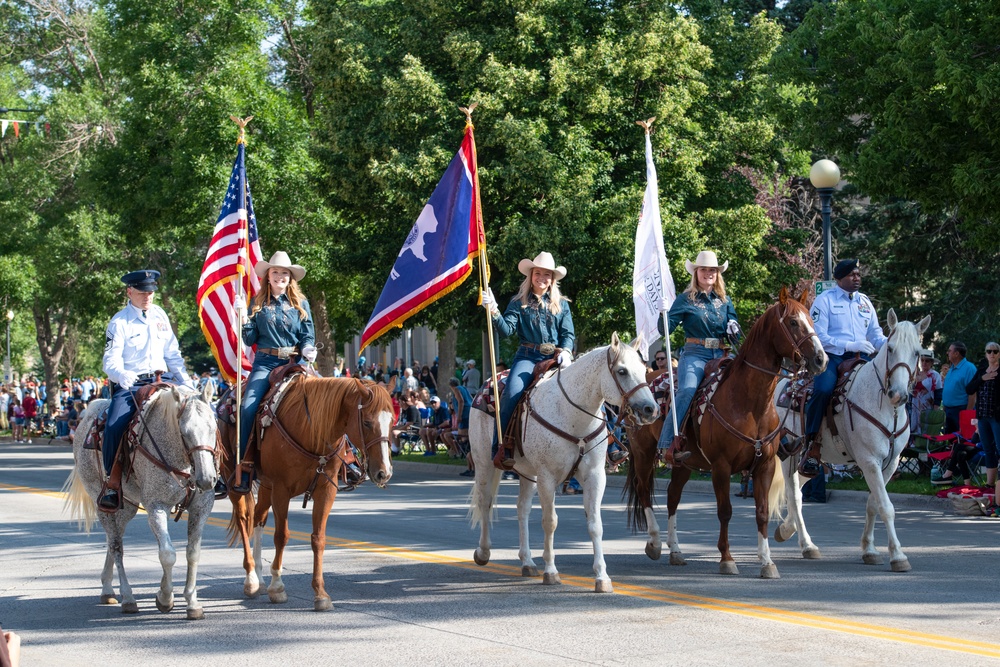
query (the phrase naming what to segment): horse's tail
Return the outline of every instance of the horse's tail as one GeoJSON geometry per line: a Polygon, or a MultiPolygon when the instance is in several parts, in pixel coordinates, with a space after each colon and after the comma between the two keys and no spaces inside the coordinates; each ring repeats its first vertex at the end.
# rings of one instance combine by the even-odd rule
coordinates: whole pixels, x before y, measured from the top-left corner
{"type": "Polygon", "coordinates": [[[68,510],[72,519],[77,521],[78,529],[85,531],[88,535],[97,518],[97,510],[95,501],[90,496],[82,480],[74,467],[61,490],[65,494],[64,511],[68,510]]]}
{"type": "Polygon", "coordinates": [[[785,480],[782,468],[782,462],[775,457],[774,472],[768,496],[769,520],[782,520],[782,513],[786,507],[785,480]]]}
{"type": "MultiPolygon", "coordinates": [[[[492,477],[492,481],[487,492],[491,494],[491,500],[490,505],[491,509],[490,516],[486,517],[482,516],[480,509],[480,489],[484,486],[474,482],[469,499],[469,510],[468,515],[471,527],[476,528],[485,521],[492,522],[496,514],[496,500],[501,479],[500,475],[494,473],[492,477]]],[[[477,474],[488,474],[485,472],[477,471],[477,474]]]]}
{"type": "Polygon", "coordinates": [[[249,535],[252,524],[256,502],[253,493],[251,492],[242,495],[233,500],[233,496],[229,496],[233,504],[233,509],[230,521],[227,527],[228,545],[231,547],[241,540],[242,535],[241,526],[246,526],[246,530],[249,535]]]}
{"type": "Polygon", "coordinates": [[[655,427],[660,421],[636,430],[628,427],[628,437],[631,461],[628,466],[626,480],[622,495],[626,502],[628,527],[634,532],[648,531],[648,527],[645,509],[652,506],[655,496],[656,446],[659,435],[654,433],[655,427]]]}

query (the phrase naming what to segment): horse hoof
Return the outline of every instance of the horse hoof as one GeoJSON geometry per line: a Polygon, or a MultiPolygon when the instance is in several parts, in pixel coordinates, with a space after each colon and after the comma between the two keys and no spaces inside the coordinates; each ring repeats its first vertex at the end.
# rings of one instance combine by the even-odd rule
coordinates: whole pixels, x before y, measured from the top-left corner
{"type": "Polygon", "coordinates": [[[822,558],[821,551],[816,547],[806,548],[802,553],[804,558],[812,560],[818,560],[822,558]]]}
{"type": "Polygon", "coordinates": [[[555,573],[545,572],[542,581],[543,585],[558,585],[562,584],[559,574],[555,573]]]}
{"type": "Polygon", "coordinates": [[[522,566],[521,573],[522,577],[538,577],[539,573],[536,566],[522,566]]]}
{"type": "Polygon", "coordinates": [[[865,553],[862,558],[864,564],[869,565],[882,565],[882,558],[880,554],[876,553],[865,553]]]}
{"type": "Polygon", "coordinates": [[[774,536],[775,541],[779,543],[785,542],[789,538],[782,535],[781,525],[777,525],[775,529],[774,536]]]}
{"type": "Polygon", "coordinates": [[[244,593],[245,597],[253,599],[258,597],[260,593],[260,585],[256,583],[252,584],[247,583],[244,587],[244,593]]]}
{"type": "Polygon", "coordinates": [[[720,574],[725,575],[738,575],[739,573],[736,563],[733,561],[721,561],[720,564],[720,574]]]}
{"type": "Polygon", "coordinates": [[[613,593],[613,587],[612,583],[610,579],[597,579],[595,585],[595,593],[613,593]]]}
{"type": "Polygon", "coordinates": [[[318,598],[314,600],[314,611],[327,611],[331,610],[333,606],[330,598],[327,597],[323,598],[318,598]]]}
{"type": "Polygon", "coordinates": [[[767,579],[780,579],[780,575],[777,568],[775,564],[772,563],[761,567],[760,578],[767,579]]]}
{"type": "Polygon", "coordinates": [[[188,620],[203,620],[205,615],[202,608],[188,608],[186,614],[188,620]]]}
{"type": "Polygon", "coordinates": [[[484,566],[488,564],[490,559],[490,555],[488,551],[484,557],[480,557],[480,550],[478,549],[474,551],[473,557],[475,564],[480,566],[484,566]]]}
{"type": "Polygon", "coordinates": [[[122,614],[136,614],[139,612],[138,603],[134,602],[126,602],[122,604],[122,614]]]}
{"type": "Polygon", "coordinates": [[[172,610],[174,605],[172,601],[170,603],[166,604],[161,603],[158,597],[155,600],[156,608],[162,613],[168,613],[172,610]]]}
{"type": "Polygon", "coordinates": [[[892,562],[890,564],[892,572],[908,572],[912,569],[908,559],[892,562]]]}
{"type": "Polygon", "coordinates": [[[648,541],[645,547],[645,554],[652,560],[657,560],[661,557],[661,553],[662,547],[660,544],[654,544],[648,541]]]}
{"type": "Polygon", "coordinates": [[[119,600],[113,595],[102,595],[100,600],[100,604],[105,605],[117,605],[119,600]]]}
{"type": "Polygon", "coordinates": [[[286,603],[288,599],[287,593],[283,590],[273,592],[269,591],[268,596],[271,603],[278,604],[286,603]]]}
{"type": "Polygon", "coordinates": [[[686,566],[686,561],[680,553],[671,553],[669,563],[674,566],[686,566]]]}

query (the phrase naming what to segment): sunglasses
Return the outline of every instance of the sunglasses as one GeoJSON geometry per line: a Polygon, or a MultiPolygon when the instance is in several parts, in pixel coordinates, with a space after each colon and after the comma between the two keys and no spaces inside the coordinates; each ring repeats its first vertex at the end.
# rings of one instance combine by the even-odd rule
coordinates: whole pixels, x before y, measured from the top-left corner
{"type": "Polygon", "coordinates": [[[658,361],[662,361],[666,360],[666,357],[655,357],[655,360],[658,361]]]}
{"type": "Polygon", "coordinates": [[[988,354],[995,354],[1000,353],[1000,350],[993,349],[990,349],[986,350],[987,355],[988,354]]]}

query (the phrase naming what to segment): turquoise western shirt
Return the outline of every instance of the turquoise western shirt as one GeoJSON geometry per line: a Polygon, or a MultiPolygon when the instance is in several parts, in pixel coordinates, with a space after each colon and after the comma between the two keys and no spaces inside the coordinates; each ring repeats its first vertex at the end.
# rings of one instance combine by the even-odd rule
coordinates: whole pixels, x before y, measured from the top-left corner
{"type": "Polygon", "coordinates": [[[512,299],[503,315],[492,319],[501,335],[510,336],[516,332],[521,342],[537,345],[552,343],[561,349],[572,350],[575,339],[575,332],[569,302],[563,299],[561,309],[558,315],[552,314],[548,307],[550,302],[548,292],[542,296],[541,301],[533,294],[528,297],[532,304],[524,307],[519,299],[512,299]]]}
{"type": "MultiPolygon", "coordinates": [[[[720,299],[714,291],[710,293],[696,292],[693,301],[688,291],[677,296],[669,311],[669,328],[672,332],[678,325],[682,325],[687,338],[725,338],[727,325],[730,320],[738,321],[735,309],[730,298],[720,299]]],[[[661,317],[658,322],[659,332],[663,334],[663,321],[661,317]]]]}
{"type": "Polygon", "coordinates": [[[243,340],[246,345],[256,344],[259,348],[277,348],[298,346],[300,350],[305,346],[315,344],[315,334],[311,311],[308,301],[304,300],[300,303],[308,316],[305,320],[300,319],[301,315],[291,304],[286,294],[273,299],[248,319],[242,330],[243,340]]]}

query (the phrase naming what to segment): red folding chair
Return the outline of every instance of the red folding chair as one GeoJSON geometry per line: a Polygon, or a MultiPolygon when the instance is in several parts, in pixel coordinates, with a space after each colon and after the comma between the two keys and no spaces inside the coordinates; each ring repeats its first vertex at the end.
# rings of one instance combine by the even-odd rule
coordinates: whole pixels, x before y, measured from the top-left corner
{"type": "MultiPolygon", "coordinates": [[[[941,451],[929,453],[928,459],[934,461],[934,467],[938,469],[942,475],[946,471],[955,444],[959,443],[971,446],[975,446],[972,440],[977,431],[977,426],[972,423],[976,414],[975,410],[962,410],[959,415],[959,431],[935,436],[924,436],[927,440],[939,443],[947,449],[941,451]]],[[[976,457],[969,462],[970,470],[974,464],[978,468],[976,457]]],[[[932,471],[932,480],[935,476],[932,471]]],[[[962,480],[954,480],[957,482],[962,480]]]]}

